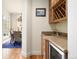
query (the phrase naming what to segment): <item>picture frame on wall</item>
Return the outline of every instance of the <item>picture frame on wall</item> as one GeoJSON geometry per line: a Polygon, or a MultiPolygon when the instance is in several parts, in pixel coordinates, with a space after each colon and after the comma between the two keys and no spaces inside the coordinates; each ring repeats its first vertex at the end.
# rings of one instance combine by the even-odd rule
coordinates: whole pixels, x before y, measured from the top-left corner
{"type": "Polygon", "coordinates": [[[46,15],[46,8],[36,8],[36,16],[39,17],[45,17],[46,15]]]}

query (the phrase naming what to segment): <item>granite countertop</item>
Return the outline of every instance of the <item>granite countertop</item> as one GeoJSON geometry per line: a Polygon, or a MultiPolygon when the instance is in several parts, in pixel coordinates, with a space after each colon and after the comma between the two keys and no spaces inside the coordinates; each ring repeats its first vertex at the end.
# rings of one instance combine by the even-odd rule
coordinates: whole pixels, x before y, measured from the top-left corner
{"type": "MultiPolygon", "coordinates": [[[[57,47],[58,48],[65,53],[67,53],[67,48],[68,50],[67,45],[67,36],[61,36],[51,35],[47,35],[47,31],[45,34],[45,32],[41,34],[43,34],[43,39],[47,40],[57,47]]],[[[52,31],[52,33],[53,33],[53,32],[52,31]]]]}

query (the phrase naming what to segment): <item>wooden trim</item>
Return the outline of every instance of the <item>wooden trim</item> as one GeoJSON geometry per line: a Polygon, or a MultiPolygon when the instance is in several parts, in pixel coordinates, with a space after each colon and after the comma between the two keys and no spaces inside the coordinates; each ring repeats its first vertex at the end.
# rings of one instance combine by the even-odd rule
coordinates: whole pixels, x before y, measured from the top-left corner
{"type": "Polygon", "coordinates": [[[63,11],[67,11],[62,7],[61,7],[63,11]]]}
{"type": "Polygon", "coordinates": [[[58,18],[57,16],[54,11],[53,13],[56,18],[57,20],[58,18]]]}
{"type": "Polygon", "coordinates": [[[56,9],[58,7],[67,0],[60,0],[59,2],[55,4],[52,8],[56,9]]]}
{"type": "Polygon", "coordinates": [[[60,17],[59,13],[58,13],[56,9],[56,15],[59,17],[57,19],[61,18],[60,17]]]}
{"type": "Polygon", "coordinates": [[[66,18],[68,17],[64,17],[53,21],[52,19],[52,21],[54,24],[59,23],[62,21],[62,22],[68,19],[66,18]]]}
{"type": "Polygon", "coordinates": [[[63,12],[62,14],[62,10],[61,12],[58,8],[58,10],[63,17],[64,17],[63,12]]]}
{"type": "Polygon", "coordinates": [[[47,40],[45,40],[45,59],[48,59],[49,55],[49,51],[48,53],[49,49],[49,45],[48,47],[49,44],[49,41],[47,40]]]}
{"type": "MultiPolygon", "coordinates": [[[[66,37],[67,37],[67,33],[60,32],[52,31],[44,31],[40,34],[42,34],[42,37],[44,36],[43,35],[52,36],[52,35],[56,35],[57,32],[59,35],[59,36],[66,37]]],[[[43,40],[43,38],[41,39],[43,40]]]]}

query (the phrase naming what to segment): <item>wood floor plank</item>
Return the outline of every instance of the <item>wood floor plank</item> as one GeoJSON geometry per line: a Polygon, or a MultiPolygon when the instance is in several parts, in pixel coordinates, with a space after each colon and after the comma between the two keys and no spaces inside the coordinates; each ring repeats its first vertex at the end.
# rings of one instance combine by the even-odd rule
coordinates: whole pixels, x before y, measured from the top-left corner
{"type": "Polygon", "coordinates": [[[42,56],[40,55],[33,55],[29,57],[25,57],[21,55],[21,49],[19,48],[15,48],[11,49],[3,49],[2,56],[3,58],[1,59],[42,59],[42,56]]]}
{"type": "Polygon", "coordinates": [[[19,48],[13,48],[11,49],[3,48],[2,57],[2,59],[27,59],[21,55],[21,49],[19,48]]]}
{"type": "Polygon", "coordinates": [[[32,54],[31,59],[42,59],[42,56],[40,55],[33,55],[32,54]]]}

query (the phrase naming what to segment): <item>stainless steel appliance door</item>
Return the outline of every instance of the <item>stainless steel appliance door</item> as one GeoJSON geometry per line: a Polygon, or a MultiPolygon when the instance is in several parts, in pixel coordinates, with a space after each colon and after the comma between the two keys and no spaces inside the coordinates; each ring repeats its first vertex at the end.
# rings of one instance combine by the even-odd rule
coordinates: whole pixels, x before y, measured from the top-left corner
{"type": "Polygon", "coordinates": [[[64,52],[63,52],[60,50],[50,42],[49,43],[49,59],[65,59],[65,57],[64,52]]]}

